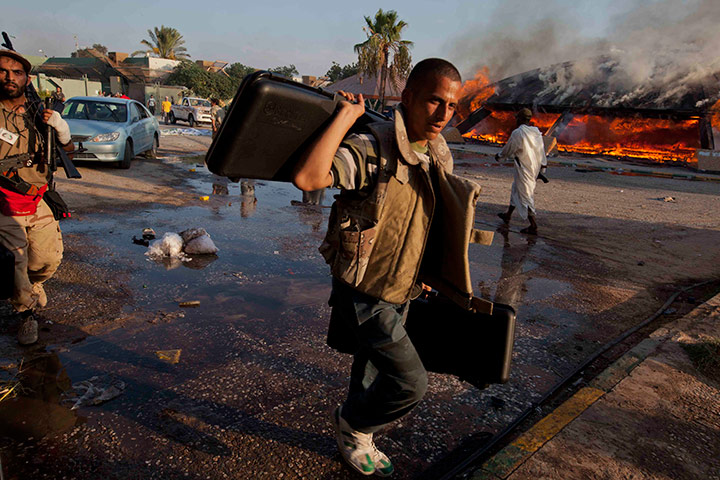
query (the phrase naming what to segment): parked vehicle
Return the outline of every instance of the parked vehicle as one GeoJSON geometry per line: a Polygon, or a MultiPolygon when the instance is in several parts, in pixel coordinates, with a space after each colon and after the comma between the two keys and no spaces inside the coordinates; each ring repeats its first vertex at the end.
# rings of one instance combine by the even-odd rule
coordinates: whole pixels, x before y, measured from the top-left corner
{"type": "Polygon", "coordinates": [[[158,120],[140,103],[130,99],[98,97],[74,97],[66,101],[62,114],[63,118],[67,121],[75,147],[81,142],[86,151],[74,154],[74,160],[91,160],[117,163],[118,168],[128,169],[132,160],[137,154],[144,153],[153,159],[156,155],[160,137],[158,120]]]}
{"type": "Polygon", "coordinates": [[[170,115],[170,121],[174,124],[179,120],[186,121],[191,128],[198,122],[211,123],[211,105],[209,100],[200,98],[190,97],[184,97],[179,105],[172,105],[170,115]]]}

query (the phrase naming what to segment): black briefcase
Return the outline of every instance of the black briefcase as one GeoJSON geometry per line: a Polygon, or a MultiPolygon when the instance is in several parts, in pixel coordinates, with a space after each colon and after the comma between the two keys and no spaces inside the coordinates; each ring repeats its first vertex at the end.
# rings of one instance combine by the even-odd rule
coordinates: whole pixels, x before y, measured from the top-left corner
{"type": "Polygon", "coordinates": [[[495,303],[491,315],[466,310],[443,296],[432,296],[427,299],[416,299],[411,302],[406,325],[406,329],[427,371],[454,375],[479,388],[485,388],[488,384],[504,383],[509,380],[515,329],[516,312],[511,306],[495,303]]]}
{"type": "MultiPolygon", "coordinates": [[[[241,84],[214,140],[206,156],[206,162],[210,172],[233,179],[248,178],[283,181],[290,181],[293,169],[300,155],[313,139],[327,124],[342,99],[339,95],[292,81],[265,71],[259,71],[246,77],[241,84]]],[[[351,131],[357,131],[365,124],[389,118],[367,109],[365,115],[358,120],[351,131]]]]}

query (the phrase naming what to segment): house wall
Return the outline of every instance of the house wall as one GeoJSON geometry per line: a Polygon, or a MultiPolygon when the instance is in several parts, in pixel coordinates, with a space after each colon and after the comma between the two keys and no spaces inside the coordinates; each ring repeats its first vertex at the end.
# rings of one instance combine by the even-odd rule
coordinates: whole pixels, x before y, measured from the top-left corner
{"type": "Polygon", "coordinates": [[[95,96],[104,90],[101,82],[81,79],[64,79],[40,74],[34,76],[32,82],[38,92],[51,94],[50,93],[54,92],[57,86],[61,87],[65,95],[66,99],[76,96],[95,96]]]}

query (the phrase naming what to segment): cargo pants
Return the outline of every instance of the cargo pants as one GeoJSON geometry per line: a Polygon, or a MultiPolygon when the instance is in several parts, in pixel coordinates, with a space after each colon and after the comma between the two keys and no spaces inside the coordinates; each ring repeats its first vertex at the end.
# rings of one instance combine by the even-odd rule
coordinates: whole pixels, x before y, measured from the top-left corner
{"type": "Polygon", "coordinates": [[[342,407],[342,416],[352,428],[364,433],[373,433],[410,412],[421,400],[427,389],[427,373],[404,327],[410,303],[392,304],[358,292],[333,278],[332,304],[334,312],[354,334],[358,346],[353,359],[348,396],[342,407]]]}
{"type": "Polygon", "coordinates": [[[0,214],[0,242],[15,255],[14,290],[11,303],[18,312],[46,306],[47,301],[42,283],[51,278],[61,263],[63,251],[62,237],[58,222],[45,202],[41,199],[35,214],[26,216],[7,216],[0,214]]]}

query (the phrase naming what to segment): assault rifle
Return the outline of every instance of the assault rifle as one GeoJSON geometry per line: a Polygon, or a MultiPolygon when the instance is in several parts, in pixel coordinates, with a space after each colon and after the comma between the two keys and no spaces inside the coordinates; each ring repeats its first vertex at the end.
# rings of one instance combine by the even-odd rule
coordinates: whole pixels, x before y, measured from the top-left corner
{"type": "MultiPolygon", "coordinates": [[[[65,172],[67,178],[79,179],[83,178],[68,156],[67,152],[55,140],[55,130],[48,126],[48,135],[46,138],[46,147],[45,158],[48,164],[50,171],[54,173],[57,169],[58,159],[65,172]]],[[[25,95],[28,102],[32,107],[35,113],[34,120],[36,125],[43,124],[40,120],[44,108],[43,103],[31,82],[26,89],[25,95]]],[[[4,41],[1,45],[9,50],[15,51],[11,41],[6,31],[1,33],[4,41]]]]}

